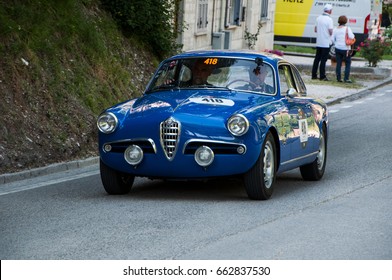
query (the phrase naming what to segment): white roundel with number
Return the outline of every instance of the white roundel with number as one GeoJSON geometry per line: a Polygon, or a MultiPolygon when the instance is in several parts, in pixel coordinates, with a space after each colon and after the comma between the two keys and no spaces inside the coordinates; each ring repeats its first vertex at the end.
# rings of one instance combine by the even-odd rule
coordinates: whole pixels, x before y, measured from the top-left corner
{"type": "Polygon", "coordinates": [[[196,98],[190,98],[190,101],[194,103],[201,104],[215,105],[228,106],[232,106],[235,104],[233,100],[228,99],[224,99],[211,97],[198,97],[196,98]]]}

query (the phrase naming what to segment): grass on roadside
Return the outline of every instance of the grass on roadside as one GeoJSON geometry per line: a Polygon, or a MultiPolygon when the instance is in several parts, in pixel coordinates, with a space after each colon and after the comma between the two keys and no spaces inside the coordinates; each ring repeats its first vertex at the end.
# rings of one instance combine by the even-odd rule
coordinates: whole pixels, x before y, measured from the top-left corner
{"type": "MultiPolygon", "coordinates": [[[[296,46],[286,46],[286,47],[279,45],[274,45],[274,49],[277,50],[279,50],[285,52],[290,52],[308,54],[315,54],[315,48],[310,47],[296,46]]],[[[386,54],[384,55],[383,56],[383,60],[392,60],[392,54],[386,54]]],[[[356,57],[362,57],[360,53],[360,52],[356,52],[356,57]]]]}
{"type": "Polygon", "coordinates": [[[363,86],[358,80],[353,77],[351,77],[351,79],[353,83],[346,83],[338,82],[334,79],[330,79],[330,81],[327,81],[313,80],[309,78],[304,78],[304,82],[307,84],[321,85],[325,85],[336,86],[349,89],[356,89],[363,88],[363,86]]]}
{"type": "Polygon", "coordinates": [[[279,50],[285,52],[290,52],[308,54],[314,54],[315,52],[315,48],[310,47],[296,46],[287,46],[285,47],[281,45],[274,45],[274,49],[277,50],[279,50]]]}

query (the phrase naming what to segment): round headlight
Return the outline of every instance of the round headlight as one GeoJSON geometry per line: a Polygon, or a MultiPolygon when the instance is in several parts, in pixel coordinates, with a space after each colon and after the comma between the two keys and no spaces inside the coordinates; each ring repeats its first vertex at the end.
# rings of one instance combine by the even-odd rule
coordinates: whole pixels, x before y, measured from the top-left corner
{"type": "Polygon", "coordinates": [[[214,158],[214,153],[211,148],[210,148],[207,146],[200,146],[196,151],[194,155],[195,160],[200,166],[204,167],[208,166],[213,162],[214,158]]]}
{"type": "Polygon", "coordinates": [[[118,124],[118,120],[116,116],[112,113],[108,112],[110,113],[104,113],[99,116],[97,122],[98,129],[103,133],[107,134],[111,133],[116,129],[118,124]]]}
{"type": "Polygon", "coordinates": [[[233,135],[238,136],[244,135],[248,130],[249,128],[249,122],[246,117],[240,114],[238,114],[230,117],[227,124],[228,129],[233,135]]]}
{"type": "Polygon", "coordinates": [[[124,153],[124,157],[127,162],[128,163],[135,166],[136,165],[138,165],[143,159],[143,151],[139,146],[135,145],[131,145],[126,149],[124,153]]]}

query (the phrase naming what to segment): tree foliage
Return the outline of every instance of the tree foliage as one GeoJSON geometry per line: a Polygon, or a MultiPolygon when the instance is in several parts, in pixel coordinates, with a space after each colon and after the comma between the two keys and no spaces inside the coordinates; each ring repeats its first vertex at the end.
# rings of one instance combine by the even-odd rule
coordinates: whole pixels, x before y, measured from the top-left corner
{"type": "Polygon", "coordinates": [[[178,45],[176,44],[177,30],[175,30],[175,24],[176,14],[178,11],[179,0],[101,0],[104,8],[110,12],[118,24],[122,29],[125,35],[131,36],[136,36],[143,40],[146,44],[150,45],[153,51],[161,58],[171,54],[178,49],[178,45]]]}

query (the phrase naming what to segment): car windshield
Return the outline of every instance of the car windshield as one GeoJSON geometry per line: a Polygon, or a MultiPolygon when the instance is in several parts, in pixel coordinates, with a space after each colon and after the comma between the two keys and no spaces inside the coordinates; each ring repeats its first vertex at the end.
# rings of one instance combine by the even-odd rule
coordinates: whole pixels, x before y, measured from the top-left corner
{"type": "Polygon", "coordinates": [[[271,66],[261,59],[251,60],[233,58],[211,57],[195,58],[190,58],[174,60],[170,60],[162,64],[151,81],[146,92],[148,93],[162,90],[173,89],[208,88],[223,88],[231,90],[249,91],[271,95],[275,94],[276,84],[274,72],[271,66]]]}

